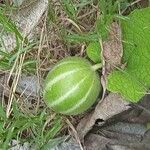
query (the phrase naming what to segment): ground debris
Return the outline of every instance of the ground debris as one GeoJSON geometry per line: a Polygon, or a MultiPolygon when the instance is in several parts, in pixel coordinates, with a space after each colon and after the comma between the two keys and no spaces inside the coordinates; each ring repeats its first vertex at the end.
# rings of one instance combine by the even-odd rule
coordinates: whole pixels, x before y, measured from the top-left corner
{"type": "Polygon", "coordinates": [[[19,80],[17,85],[16,92],[22,94],[22,93],[27,97],[38,97],[39,93],[42,89],[42,85],[43,85],[42,83],[40,84],[37,77],[35,76],[21,76],[19,80]]]}
{"type": "MultiPolygon", "coordinates": [[[[86,136],[85,139],[85,149],[88,150],[123,150],[133,150],[138,149],[138,150],[142,149],[145,150],[150,149],[150,145],[148,141],[149,141],[150,137],[150,134],[147,133],[150,133],[146,131],[146,127],[145,130],[145,134],[143,135],[137,134],[139,135],[128,133],[120,132],[104,130],[103,129],[96,134],[91,133],[86,136]]],[[[137,128],[138,130],[139,128],[139,127],[137,128]]],[[[136,126],[134,127],[136,128],[136,126]]]]}
{"type": "MultiPolygon", "coordinates": [[[[40,19],[45,11],[48,5],[48,0],[37,0],[33,2],[35,3],[31,3],[31,5],[27,5],[23,7],[21,4],[22,9],[19,9],[11,15],[12,20],[15,24],[19,30],[20,32],[21,30],[21,35],[25,38],[26,36],[30,36],[31,38],[31,33],[37,25],[39,23],[40,19]]],[[[13,50],[15,48],[16,44],[16,38],[14,34],[5,32],[2,36],[2,38],[4,45],[4,49],[9,52],[13,50]]]]}
{"type": "Polygon", "coordinates": [[[85,146],[87,150],[106,150],[105,147],[109,142],[114,142],[112,140],[96,134],[89,134],[85,139],[85,146]]]}
{"type": "Polygon", "coordinates": [[[102,126],[105,122],[105,121],[122,112],[129,109],[131,107],[127,105],[129,103],[124,100],[122,100],[122,97],[117,94],[111,93],[110,93],[104,100],[97,105],[93,113],[88,116],[87,116],[81,120],[81,121],[77,127],[77,129],[80,139],[82,139],[83,141],[84,136],[91,130],[94,125],[96,121],[96,120],[100,119],[102,121],[99,124],[99,126],[102,126]]]}
{"type": "Polygon", "coordinates": [[[141,144],[137,143],[133,143],[125,145],[123,143],[122,145],[116,144],[111,144],[107,146],[107,149],[110,150],[150,150],[150,145],[148,144],[147,144],[139,143],[141,144]]]}
{"type": "Polygon", "coordinates": [[[144,124],[134,123],[121,122],[117,122],[117,123],[101,128],[105,130],[109,130],[111,131],[124,133],[128,134],[143,135],[144,135],[147,129],[145,125],[144,124]]]}
{"type": "Polygon", "coordinates": [[[33,150],[35,149],[31,148],[29,143],[28,142],[21,144],[16,140],[12,140],[11,145],[13,147],[8,150],[33,150]]]}
{"type": "Polygon", "coordinates": [[[51,149],[48,150],[81,150],[80,145],[77,143],[72,139],[68,140],[70,141],[63,142],[51,149]]]}

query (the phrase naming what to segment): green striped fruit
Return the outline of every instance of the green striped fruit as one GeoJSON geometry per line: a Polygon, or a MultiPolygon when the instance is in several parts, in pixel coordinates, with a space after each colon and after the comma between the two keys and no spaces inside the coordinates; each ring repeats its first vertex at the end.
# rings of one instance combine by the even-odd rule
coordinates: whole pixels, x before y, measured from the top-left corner
{"type": "Polygon", "coordinates": [[[53,69],[49,72],[46,79],[45,84],[43,95],[45,101],[48,106],[55,111],[59,113],[70,115],[75,115],[83,112],[87,110],[96,100],[99,94],[101,88],[100,81],[100,80],[97,74],[90,63],[90,62],[83,58],[75,57],[67,57],[62,60],[55,65],[53,69]]]}

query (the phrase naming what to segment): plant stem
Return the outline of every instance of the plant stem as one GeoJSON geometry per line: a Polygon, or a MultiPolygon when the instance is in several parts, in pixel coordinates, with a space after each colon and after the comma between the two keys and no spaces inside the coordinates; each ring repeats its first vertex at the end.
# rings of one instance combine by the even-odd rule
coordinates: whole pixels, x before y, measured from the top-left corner
{"type": "Polygon", "coordinates": [[[95,72],[97,70],[101,68],[102,68],[102,64],[100,63],[93,65],[92,68],[95,72]]]}

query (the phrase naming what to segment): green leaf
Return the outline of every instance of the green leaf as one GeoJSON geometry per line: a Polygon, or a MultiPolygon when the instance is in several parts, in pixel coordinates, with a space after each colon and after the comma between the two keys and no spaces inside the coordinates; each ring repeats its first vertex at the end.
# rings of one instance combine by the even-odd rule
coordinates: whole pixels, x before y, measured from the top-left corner
{"type": "Polygon", "coordinates": [[[150,87],[150,57],[149,59],[150,53],[150,41],[149,43],[150,35],[150,8],[144,8],[146,9],[137,10],[133,11],[128,17],[128,19],[124,20],[121,21],[123,36],[123,42],[124,40],[123,46],[124,50],[123,63],[126,63],[127,65],[124,71],[115,71],[111,74],[108,77],[108,90],[115,92],[121,93],[126,99],[132,102],[138,102],[145,94],[150,87]]]}
{"type": "Polygon", "coordinates": [[[101,61],[101,50],[99,42],[93,42],[89,44],[86,50],[86,52],[88,56],[92,61],[96,63],[100,63],[101,61]]]}
{"type": "Polygon", "coordinates": [[[116,92],[116,91],[120,93],[126,98],[130,100],[132,100],[132,102],[135,102],[141,98],[145,92],[145,88],[142,84],[129,74],[127,72],[115,71],[113,72],[112,73],[112,74],[108,76],[108,89],[111,89],[112,92],[116,92]]]}

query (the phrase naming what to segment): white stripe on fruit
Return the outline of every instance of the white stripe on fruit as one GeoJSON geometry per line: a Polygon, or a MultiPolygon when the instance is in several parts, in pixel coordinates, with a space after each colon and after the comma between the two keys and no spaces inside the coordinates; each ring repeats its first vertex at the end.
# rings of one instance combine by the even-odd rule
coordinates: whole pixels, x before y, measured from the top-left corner
{"type": "Polygon", "coordinates": [[[47,91],[51,91],[50,90],[53,85],[54,84],[61,80],[62,80],[69,75],[73,75],[72,74],[82,70],[86,68],[81,68],[83,69],[75,69],[61,74],[57,76],[49,82],[47,84],[45,88],[44,95],[47,91]]]}
{"type": "Polygon", "coordinates": [[[85,77],[79,82],[75,85],[65,94],[60,97],[56,100],[53,100],[50,105],[52,107],[58,105],[62,102],[66,101],[69,96],[77,90],[78,90],[80,86],[85,80],[88,76],[88,75],[85,77]]]}
{"type": "Polygon", "coordinates": [[[79,99],[79,103],[75,103],[77,104],[75,105],[71,108],[67,110],[62,112],[63,113],[67,113],[65,114],[70,113],[74,111],[80,107],[86,100],[89,95],[90,94],[94,84],[94,78],[92,82],[92,83],[89,89],[84,97],[80,100],[79,99]]]}

